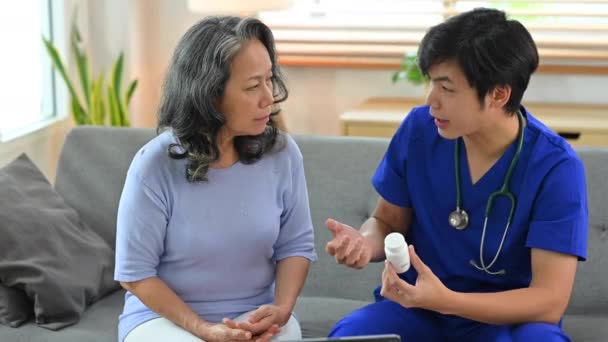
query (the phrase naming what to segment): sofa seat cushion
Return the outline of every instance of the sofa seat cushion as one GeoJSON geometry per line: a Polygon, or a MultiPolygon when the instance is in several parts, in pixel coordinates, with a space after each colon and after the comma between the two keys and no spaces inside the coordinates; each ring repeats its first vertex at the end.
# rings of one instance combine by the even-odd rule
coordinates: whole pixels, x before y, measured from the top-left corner
{"type": "Polygon", "coordinates": [[[301,326],[302,332],[304,338],[311,337],[320,337],[327,336],[333,326],[342,318],[351,312],[371,303],[365,301],[344,299],[325,297],[299,297],[295,307],[295,314],[301,326]]]}
{"type": "Polygon", "coordinates": [[[82,316],[79,322],[71,326],[61,330],[52,332],[37,326],[32,320],[17,329],[0,325],[0,341],[56,342],[75,342],[79,341],[94,342],[99,342],[116,341],[117,337],[117,331],[118,317],[122,311],[124,303],[124,290],[118,290],[98,301],[87,309],[82,316]]]}
{"type": "MultiPolygon", "coordinates": [[[[100,300],[87,309],[78,323],[65,329],[51,333],[39,327],[32,321],[24,324],[18,329],[0,325],[0,341],[62,342],[83,341],[92,342],[115,341],[117,337],[117,323],[124,304],[124,290],[119,290],[100,300]]],[[[326,336],[337,321],[351,312],[370,303],[363,301],[323,297],[300,297],[296,303],[295,312],[302,328],[303,337],[319,337],[326,336]]],[[[565,330],[573,341],[588,342],[605,342],[608,335],[608,316],[570,315],[566,315],[563,324],[565,330]]]]}
{"type": "Polygon", "coordinates": [[[604,342],[608,341],[608,315],[599,315],[567,314],[563,320],[563,328],[572,341],[583,342],[604,342]]]}

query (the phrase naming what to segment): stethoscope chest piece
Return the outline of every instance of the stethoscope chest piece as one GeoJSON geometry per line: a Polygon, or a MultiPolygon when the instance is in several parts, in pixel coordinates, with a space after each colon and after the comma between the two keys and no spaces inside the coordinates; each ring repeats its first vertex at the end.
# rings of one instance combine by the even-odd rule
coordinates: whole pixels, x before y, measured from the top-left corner
{"type": "Polygon", "coordinates": [[[450,213],[449,216],[449,224],[454,228],[458,230],[463,230],[468,226],[469,220],[468,214],[463,210],[459,208],[457,208],[457,209],[450,213]]]}

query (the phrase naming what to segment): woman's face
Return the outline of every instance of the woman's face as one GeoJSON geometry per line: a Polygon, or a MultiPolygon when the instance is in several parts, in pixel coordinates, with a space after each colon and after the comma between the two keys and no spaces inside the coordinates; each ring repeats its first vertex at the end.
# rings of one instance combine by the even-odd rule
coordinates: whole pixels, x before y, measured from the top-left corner
{"type": "Polygon", "coordinates": [[[245,43],[234,58],[231,64],[231,74],[226,84],[224,94],[219,104],[219,111],[225,115],[226,122],[220,131],[220,136],[224,141],[232,139],[237,136],[250,135],[258,135],[264,132],[269,119],[273,102],[272,63],[266,47],[258,40],[254,39],[245,43]]]}

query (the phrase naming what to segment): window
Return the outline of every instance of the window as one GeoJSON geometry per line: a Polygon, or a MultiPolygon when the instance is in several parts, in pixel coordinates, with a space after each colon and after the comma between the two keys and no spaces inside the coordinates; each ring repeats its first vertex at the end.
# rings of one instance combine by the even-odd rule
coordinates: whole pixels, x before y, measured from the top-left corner
{"type": "Polygon", "coordinates": [[[580,0],[576,1],[554,0],[526,1],[504,0],[500,1],[448,0],[295,0],[292,9],[280,12],[263,12],[260,17],[273,28],[283,65],[316,65],[386,67],[397,67],[403,54],[414,50],[428,28],[453,15],[478,7],[492,7],[505,10],[510,17],[520,20],[531,32],[538,46],[541,57],[541,71],[597,73],[599,71],[608,74],[608,0],[580,0]]]}
{"type": "Polygon", "coordinates": [[[65,108],[57,95],[60,90],[56,86],[57,79],[53,72],[50,60],[47,55],[42,42],[41,35],[52,38],[56,45],[61,46],[58,27],[61,22],[62,1],[41,0],[31,1],[6,1],[0,2],[0,11],[3,15],[0,21],[0,31],[5,32],[3,46],[9,48],[3,49],[0,66],[0,87],[3,95],[2,106],[0,113],[0,141],[4,141],[45,126],[54,120],[58,115],[58,108],[65,108]]]}

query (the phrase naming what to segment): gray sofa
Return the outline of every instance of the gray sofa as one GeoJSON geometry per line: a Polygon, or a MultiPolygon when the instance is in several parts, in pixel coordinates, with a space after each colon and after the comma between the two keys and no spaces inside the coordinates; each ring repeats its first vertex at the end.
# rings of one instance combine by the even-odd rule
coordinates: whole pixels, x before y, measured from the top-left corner
{"type": "MultiPolygon", "coordinates": [[[[316,243],[319,260],[313,265],[301,297],[295,308],[305,337],[324,336],[337,319],[372,300],[372,291],[380,282],[381,264],[374,264],[364,270],[357,271],[336,265],[334,260],[324,252],[324,246],[330,237],[324,226],[326,217],[332,217],[357,227],[367,218],[375,204],[377,196],[370,184],[370,178],[389,141],[381,139],[300,136],[295,138],[303,153],[313,220],[316,230],[316,243]]],[[[153,130],[88,127],[80,127],[70,131],[61,154],[55,187],[58,193],[80,214],[81,218],[113,247],[117,206],[126,171],[136,150],[155,135],[153,130]]],[[[608,341],[608,279],[605,275],[608,265],[608,149],[578,149],[586,167],[589,195],[590,222],[589,237],[589,261],[579,264],[575,290],[564,323],[565,329],[575,341],[608,341]]],[[[56,332],[43,329],[30,322],[18,328],[0,326],[0,342],[22,341],[27,342],[52,341],[116,341],[117,317],[121,311],[124,292],[119,290],[96,302],[85,311],[79,323],[56,332]]]]}

